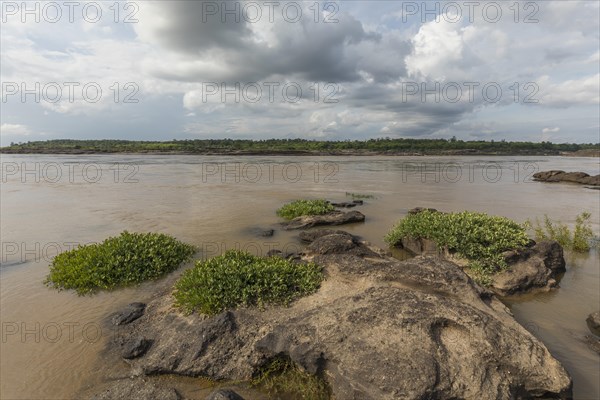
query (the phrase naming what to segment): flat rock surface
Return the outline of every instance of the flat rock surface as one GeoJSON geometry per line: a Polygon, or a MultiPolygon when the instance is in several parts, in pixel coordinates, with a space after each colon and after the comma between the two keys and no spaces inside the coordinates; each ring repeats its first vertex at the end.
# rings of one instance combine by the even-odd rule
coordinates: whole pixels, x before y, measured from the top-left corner
{"type": "Polygon", "coordinates": [[[311,228],[315,226],[332,225],[340,225],[359,222],[364,222],[365,218],[365,215],[357,211],[344,212],[334,211],[329,213],[321,215],[303,216],[295,218],[288,222],[283,223],[283,227],[287,230],[311,228]]]}
{"type": "Polygon", "coordinates": [[[589,174],[582,172],[567,172],[559,170],[553,170],[549,171],[544,171],[536,173],[532,176],[535,181],[546,182],[568,182],[588,185],[593,186],[600,186],[600,175],[590,176],[589,174]]]}

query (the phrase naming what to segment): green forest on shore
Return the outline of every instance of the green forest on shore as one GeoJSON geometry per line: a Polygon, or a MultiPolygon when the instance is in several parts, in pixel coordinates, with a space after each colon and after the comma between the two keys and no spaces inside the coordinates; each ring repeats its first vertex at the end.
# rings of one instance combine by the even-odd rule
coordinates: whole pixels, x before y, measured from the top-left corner
{"type": "Polygon", "coordinates": [[[72,154],[85,153],[170,153],[193,154],[288,154],[365,155],[378,154],[401,155],[450,155],[454,154],[503,155],[558,155],[568,153],[585,156],[597,156],[600,152],[600,143],[591,144],[536,142],[484,141],[466,141],[453,139],[399,139],[384,138],[359,141],[324,141],[300,139],[238,140],[230,139],[177,140],[165,141],[94,140],[56,140],[16,143],[0,148],[0,153],[72,154]]]}

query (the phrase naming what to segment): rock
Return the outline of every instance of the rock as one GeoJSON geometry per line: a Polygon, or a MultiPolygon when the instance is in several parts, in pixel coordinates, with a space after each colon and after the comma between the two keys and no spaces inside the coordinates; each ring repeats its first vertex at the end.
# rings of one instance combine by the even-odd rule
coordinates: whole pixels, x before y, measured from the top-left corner
{"type": "Polygon", "coordinates": [[[220,389],[213,392],[207,397],[206,396],[206,400],[245,400],[241,396],[234,391],[230,389],[220,389]]]}
{"type": "Polygon", "coordinates": [[[600,311],[596,311],[596,312],[589,314],[586,320],[586,322],[589,328],[592,333],[598,336],[600,336],[600,311]]]}
{"type": "Polygon", "coordinates": [[[272,237],[274,234],[274,229],[265,229],[260,232],[260,236],[265,237],[272,237]]]}
{"type": "Polygon", "coordinates": [[[139,357],[144,355],[150,347],[152,345],[152,341],[142,338],[137,337],[129,340],[124,343],[122,348],[121,355],[124,359],[131,359],[139,357]]]}
{"type": "Polygon", "coordinates": [[[334,211],[324,215],[302,216],[295,218],[287,223],[283,223],[283,227],[287,230],[312,228],[310,227],[325,225],[339,225],[360,222],[364,222],[365,218],[364,214],[357,211],[346,212],[334,211]]]}
{"type": "Polygon", "coordinates": [[[364,203],[364,201],[362,200],[354,200],[351,202],[357,205],[363,205],[364,203]]]}
{"type": "Polygon", "coordinates": [[[346,235],[352,238],[352,235],[344,231],[340,230],[322,229],[318,230],[304,231],[300,232],[299,237],[301,241],[307,243],[311,243],[315,240],[323,236],[334,234],[339,234],[346,235]]]}
{"type": "MultiPolygon", "coordinates": [[[[504,256],[509,268],[493,276],[490,289],[500,296],[505,296],[523,293],[536,290],[547,290],[558,285],[557,279],[560,274],[566,271],[563,249],[556,241],[544,241],[537,243],[532,241],[527,247],[521,250],[507,251],[504,256]]],[[[445,249],[440,249],[434,241],[422,238],[418,239],[404,238],[401,242],[401,246],[416,255],[435,255],[464,266],[468,265],[467,261],[456,258],[445,249]]]]}
{"type": "Polygon", "coordinates": [[[142,324],[124,326],[121,333],[137,338],[141,333],[156,339],[145,356],[130,361],[132,372],[138,374],[170,374],[206,377],[217,380],[248,380],[274,357],[285,356],[309,373],[318,375],[327,380],[334,398],[347,400],[436,399],[481,399],[570,398],[572,386],[570,376],[539,340],[514,320],[509,310],[489,291],[476,284],[455,264],[438,257],[417,257],[403,262],[388,256],[383,251],[346,234],[335,234],[316,238],[302,255],[302,261],[314,261],[325,268],[327,278],[315,294],[292,303],[289,307],[271,306],[265,309],[243,308],[227,311],[213,317],[169,311],[173,300],[168,294],[150,302],[142,324]]]}
{"type": "Polygon", "coordinates": [[[546,290],[557,286],[557,279],[559,274],[565,272],[565,262],[562,248],[556,241],[542,241],[528,248],[518,251],[513,251],[505,253],[505,258],[509,268],[494,275],[492,279],[491,288],[494,292],[502,296],[517,294],[539,289],[546,290]]]}
{"type": "Polygon", "coordinates": [[[144,313],[145,308],[147,304],[137,302],[128,304],[123,310],[118,312],[112,317],[112,321],[113,325],[123,325],[128,324],[141,317],[144,313]]]}
{"type": "Polygon", "coordinates": [[[588,185],[593,186],[600,186],[600,175],[592,176],[586,173],[582,172],[567,172],[559,170],[553,170],[549,171],[544,171],[536,173],[532,176],[534,181],[546,182],[569,182],[588,185]]]}
{"type": "Polygon", "coordinates": [[[277,249],[271,249],[266,253],[266,257],[281,256],[282,256],[282,251],[277,249]]]}
{"type": "Polygon", "coordinates": [[[301,254],[297,252],[288,252],[284,253],[280,250],[274,249],[270,249],[266,254],[267,257],[271,257],[273,256],[280,257],[285,259],[292,260],[296,261],[301,259],[301,254]]]}
{"type": "Polygon", "coordinates": [[[330,202],[331,205],[335,207],[342,208],[351,208],[356,206],[357,204],[358,203],[350,202],[330,202]]]}
{"type": "Polygon", "coordinates": [[[160,387],[153,383],[144,380],[140,378],[134,379],[124,379],[115,381],[104,385],[91,399],[94,400],[110,400],[133,399],[156,400],[180,400],[181,398],[175,389],[171,388],[160,387]]]}
{"type": "Polygon", "coordinates": [[[419,213],[423,211],[438,212],[438,210],[433,208],[416,207],[408,211],[408,214],[415,214],[419,213]]]}
{"type": "Polygon", "coordinates": [[[592,335],[585,335],[584,340],[584,341],[590,349],[600,355],[600,338],[597,337],[592,335]]]}

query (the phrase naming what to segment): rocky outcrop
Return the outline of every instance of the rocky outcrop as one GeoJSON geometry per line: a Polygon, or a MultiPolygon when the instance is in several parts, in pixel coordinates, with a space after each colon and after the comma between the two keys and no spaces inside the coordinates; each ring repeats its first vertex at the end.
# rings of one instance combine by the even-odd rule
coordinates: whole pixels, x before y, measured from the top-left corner
{"type": "Polygon", "coordinates": [[[437,257],[418,257],[405,261],[398,261],[376,248],[346,233],[336,233],[313,238],[301,261],[314,261],[324,267],[327,277],[317,293],[299,300],[288,307],[270,307],[265,310],[251,308],[230,310],[213,317],[198,315],[185,316],[173,309],[171,296],[163,296],[149,303],[145,315],[119,330],[124,337],[142,335],[155,341],[145,356],[130,361],[133,375],[176,374],[190,376],[204,376],[219,380],[247,380],[274,357],[286,356],[302,368],[327,380],[336,399],[481,399],[570,398],[571,379],[565,370],[540,341],[515,321],[506,307],[487,290],[474,283],[457,265],[437,257]]]}
{"type": "Polygon", "coordinates": [[[535,181],[546,182],[568,182],[588,185],[593,186],[600,186],[600,175],[590,176],[589,174],[582,172],[567,172],[559,170],[553,170],[549,171],[545,171],[536,173],[532,176],[535,181]]]}
{"type": "MultiPolygon", "coordinates": [[[[509,251],[503,254],[509,267],[493,276],[490,289],[500,296],[506,296],[538,290],[548,290],[557,286],[559,276],[566,271],[563,249],[556,241],[545,241],[538,243],[532,241],[531,246],[521,250],[509,251]]],[[[416,255],[430,255],[445,258],[463,267],[467,267],[467,260],[462,259],[444,249],[440,249],[434,241],[427,239],[404,238],[401,242],[401,247],[416,255]]]]}
{"type": "Polygon", "coordinates": [[[509,268],[494,275],[491,285],[491,289],[498,294],[504,296],[531,291],[538,289],[546,290],[558,286],[557,277],[566,271],[563,250],[561,246],[555,241],[543,241],[525,249],[512,251],[505,253],[505,258],[509,268]]]}
{"type": "Polygon", "coordinates": [[[364,222],[365,218],[364,214],[357,211],[344,212],[334,211],[329,213],[321,215],[301,216],[283,224],[284,229],[289,230],[310,228],[315,226],[330,225],[340,225],[359,222],[364,222]]]}
{"type": "Polygon", "coordinates": [[[600,311],[596,311],[596,312],[589,314],[587,318],[586,317],[586,322],[589,328],[592,333],[598,336],[600,336],[600,311]]]}
{"type": "Polygon", "coordinates": [[[159,385],[141,378],[133,379],[122,379],[105,384],[90,400],[106,400],[129,399],[160,400],[180,400],[181,397],[174,388],[157,386],[159,385]]]}

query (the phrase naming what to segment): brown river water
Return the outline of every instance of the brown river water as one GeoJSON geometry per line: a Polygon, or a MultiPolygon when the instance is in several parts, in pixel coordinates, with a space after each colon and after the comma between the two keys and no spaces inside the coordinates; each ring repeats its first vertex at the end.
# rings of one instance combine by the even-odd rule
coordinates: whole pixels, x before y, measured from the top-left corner
{"type": "MultiPolygon", "coordinates": [[[[148,301],[159,291],[168,289],[182,269],[157,282],[84,297],[47,288],[43,283],[53,256],[78,244],[100,241],[124,230],[165,232],[199,247],[198,257],[211,257],[234,247],[264,255],[270,248],[299,249],[297,233],[281,231],[274,211],[283,203],[298,198],[323,198],[348,201],[347,192],[373,195],[358,209],[368,217],[365,223],[343,228],[384,248],[383,237],[396,221],[414,206],[432,207],[445,211],[474,210],[500,215],[523,221],[547,215],[571,225],[582,211],[592,212],[592,229],[599,234],[600,192],[575,185],[531,182],[531,175],[537,171],[558,169],[599,174],[600,166],[598,158],[534,157],[233,157],[178,155],[80,155],[74,156],[2,155],[0,306],[2,337],[0,345],[0,399],[79,399],[91,386],[128,373],[126,363],[103,364],[101,353],[110,335],[105,317],[131,301],[148,301]],[[257,228],[275,228],[275,235],[267,239],[256,234],[257,228]]],[[[506,300],[517,320],[543,341],[573,376],[575,399],[600,399],[600,358],[580,340],[588,333],[585,317],[600,307],[600,259],[597,249],[585,255],[566,254],[567,270],[558,290],[506,300]]],[[[190,398],[201,398],[209,389],[199,380],[180,380],[190,398]]]]}

